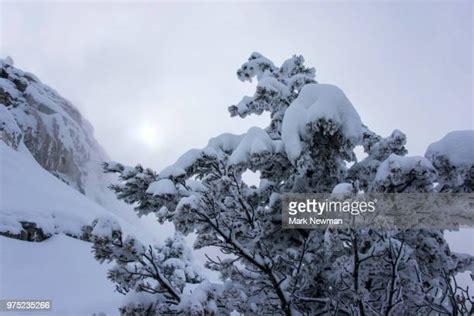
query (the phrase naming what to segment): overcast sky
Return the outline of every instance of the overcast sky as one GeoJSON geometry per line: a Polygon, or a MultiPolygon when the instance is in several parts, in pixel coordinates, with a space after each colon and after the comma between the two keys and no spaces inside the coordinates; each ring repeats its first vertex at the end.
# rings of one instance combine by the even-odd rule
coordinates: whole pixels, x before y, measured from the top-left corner
{"type": "Polygon", "coordinates": [[[0,51],[2,56],[12,55],[16,66],[33,73],[75,104],[94,127],[96,137],[113,159],[128,164],[140,163],[159,169],[175,161],[181,153],[192,147],[204,147],[209,138],[224,132],[243,133],[252,125],[266,126],[269,117],[230,118],[226,108],[254,90],[253,84],[238,82],[235,72],[253,51],[258,51],[278,64],[294,54],[303,54],[308,65],[316,67],[318,82],[336,84],[343,89],[367,125],[380,134],[387,135],[396,127],[407,134],[409,154],[423,154],[426,146],[451,130],[473,128],[472,60],[473,50],[472,1],[439,2],[397,2],[235,3],[102,3],[89,1],[73,3],[49,2],[5,2],[1,4],[1,24],[0,51]]]}

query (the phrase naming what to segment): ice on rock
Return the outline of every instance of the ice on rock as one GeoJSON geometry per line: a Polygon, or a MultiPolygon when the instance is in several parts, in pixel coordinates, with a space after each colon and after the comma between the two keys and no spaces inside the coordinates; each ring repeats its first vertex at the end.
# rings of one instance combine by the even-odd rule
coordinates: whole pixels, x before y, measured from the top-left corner
{"type": "Polygon", "coordinates": [[[427,149],[425,155],[430,161],[434,161],[438,157],[445,157],[452,165],[468,167],[474,165],[474,130],[463,130],[461,131],[454,131],[447,134],[440,140],[431,144],[427,149]]]}
{"type": "Polygon", "coordinates": [[[338,126],[344,136],[354,144],[359,144],[362,133],[362,122],[357,112],[342,90],[335,86],[324,84],[308,84],[303,87],[299,95],[290,105],[285,112],[282,124],[282,138],[288,158],[292,161],[296,160],[301,154],[303,147],[303,139],[307,137],[307,125],[321,119],[330,120],[338,126]]]}
{"type": "Polygon", "coordinates": [[[167,179],[160,179],[160,180],[150,183],[150,184],[146,192],[150,194],[159,195],[175,195],[177,192],[176,188],[174,184],[171,180],[167,179]]]}

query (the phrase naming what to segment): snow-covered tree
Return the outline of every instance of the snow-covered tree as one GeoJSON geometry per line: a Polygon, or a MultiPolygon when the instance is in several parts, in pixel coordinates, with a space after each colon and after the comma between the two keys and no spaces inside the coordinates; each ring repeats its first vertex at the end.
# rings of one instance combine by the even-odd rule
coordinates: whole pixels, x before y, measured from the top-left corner
{"type": "MultiPolygon", "coordinates": [[[[180,300],[160,285],[152,302],[154,310],[179,310],[172,306],[183,300],[183,284],[196,282],[214,290],[203,296],[209,302],[190,312],[228,313],[233,310],[248,314],[266,313],[292,315],[306,314],[389,315],[427,313],[451,313],[459,309],[441,295],[449,291],[447,279],[451,280],[457,272],[472,269],[473,257],[456,255],[450,251],[442,231],[410,230],[394,227],[383,230],[366,229],[282,230],[282,196],[291,193],[329,193],[336,191],[397,193],[418,192],[435,192],[438,179],[437,165],[422,157],[406,157],[406,136],[396,129],[389,137],[382,138],[363,124],[355,108],[340,89],[331,85],[316,83],[314,69],[305,67],[302,56],[291,57],[279,67],[258,53],[253,53],[236,73],[241,81],[257,79],[256,91],[253,96],[246,96],[236,105],[229,107],[230,115],[244,117],[251,114],[271,113],[271,123],[266,129],[254,127],[243,135],[223,134],[211,139],[205,148],[189,150],[172,165],[157,173],[139,166],[132,168],[116,163],[105,163],[105,171],[119,173],[120,183],[112,187],[119,198],[135,206],[139,215],[154,213],[160,222],[171,221],[179,234],[196,233],[195,249],[214,247],[223,252],[222,256],[208,258],[206,266],[220,274],[223,284],[213,287],[199,279],[181,278],[179,283],[170,275],[166,276],[180,300]],[[246,170],[260,171],[259,186],[250,186],[241,179],[246,170]],[[357,163],[354,148],[362,145],[368,157],[357,163]]],[[[130,270],[123,268],[110,272],[120,289],[137,289],[146,281],[131,279],[130,270]]],[[[121,261],[109,252],[123,253],[122,243],[115,249],[113,238],[96,241],[96,257],[121,261]]],[[[143,255],[152,256],[143,248],[137,254],[131,253],[135,267],[143,255]]],[[[175,258],[187,263],[185,252],[175,252],[175,258]]],[[[152,255],[157,258],[164,257],[163,248],[157,248],[152,255]]],[[[160,271],[166,267],[163,261],[153,260],[160,271]]],[[[451,184],[444,180],[443,189],[451,184]]]]}
{"type": "Polygon", "coordinates": [[[469,130],[463,131],[456,131],[448,133],[445,137],[429,146],[425,155],[433,164],[438,171],[439,191],[444,192],[474,192],[474,131],[469,130]]]}
{"type": "Polygon", "coordinates": [[[95,226],[92,232],[95,258],[101,262],[107,261],[116,263],[114,267],[109,270],[108,278],[116,283],[116,290],[127,296],[126,303],[120,310],[123,315],[153,315],[167,313],[178,313],[182,312],[189,313],[217,312],[218,296],[221,287],[206,283],[193,262],[190,250],[182,236],[178,234],[172,238],[166,239],[163,245],[145,246],[131,236],[123,237],[120,229],[116,224],[109,221],[99,221],[95,226]],[[189,298],[191,292],[185,287],[189,285],[196,285],[193,290],[193,299],[189,298]]]}

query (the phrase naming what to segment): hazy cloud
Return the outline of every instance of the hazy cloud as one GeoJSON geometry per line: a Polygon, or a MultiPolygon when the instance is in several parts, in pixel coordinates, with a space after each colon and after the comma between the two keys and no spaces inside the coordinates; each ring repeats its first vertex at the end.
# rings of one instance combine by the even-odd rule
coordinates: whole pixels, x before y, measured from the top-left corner
{"type": "Polygon", "coordinates": [[[472,96],[472,5],[470,1],[451,3],[338,2],[298,3],[109,3],[87,2],[68,3],[50,2],[1,3],[1,55],[13,57],[17,66],[33,73],[73,102],[94,126],[96,137],[113,159],[130,164],[141,163],[158,169],[171,163],[188,148],[205,146],[208,139],[224,132],[244,133],[252,125],[266,126],[268,117],[230,118],[226,107],[238,102],[244,94],[251,94],[253,85],[236,80],[235,72],[253,51],[258,51],[278,63],[294,54],[304,54],[308,64],[317,68],[317,81],[339,85],[345,92],[367,125],[384,136],[397,127],[408,135],[410,154],[423,154],[427,145],[452,129],[473,129],[472,96]],[[154,138],[153,144],[144,137],[154,138]]]}

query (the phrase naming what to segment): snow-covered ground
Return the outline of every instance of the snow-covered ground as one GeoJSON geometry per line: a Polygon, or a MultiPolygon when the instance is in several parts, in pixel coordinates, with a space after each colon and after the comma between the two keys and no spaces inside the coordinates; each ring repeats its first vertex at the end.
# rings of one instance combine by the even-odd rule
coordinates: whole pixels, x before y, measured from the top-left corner
{"type": "Polygon", "coordinates": [[[154,239],[139,227],[134,226],[122,219],[55,177],[39,165],[24,146],[20,145],[17,151],[0,141],[0,228],[2,232],[18,233],[21,229],[20,221],[35,222],[44,232],[53,236],[42,242],[28,242],[0,236],[0,299],[47,299],[53,301],[53,311],[47,315],[92,315],[92,313],[104,312],[108,315],[117,315],[122,295],[114,291],[114,284],[107,279],[108,266],[95,260],[91,250],[91,243],[72,238],[64,234],[79,235],[83,226],[91,224],[94,219],[108,219],[118,222],[125,232],[137,234],[142,238],[154,239]]]}
{"type": "MultiPolygon", "coordinates": [[[[0,236],[1,257],[0,262],[0,277],[1,281],[0,294],[1,299],[37,299],[52,300],[52,311],[39,314],[72,316],[98,314],[101,312],[107,315],[117,315],[119,305],[124,296],[114,291],[114,284],[107,279],[108,264],[101,264],[95,260],[91,251],[92,244],[60,234],[52,237],[42,242],[30,242],[17,240],[0,236]]],[[[24,313],[18,313],[8,312],[8,315],[27,315],[24,313]]]]}
{"type": "MultiPolygon", "coordinates": [[[[156,231],[149,230],[146,225],[140,226],[137,221],[131,223],[125,218],[102,206],[62,181],[40,166],[22,142],[16,150],[0,141],[0,231],[16,234],[21,231],[21,221],[35,222],[50,238],[41,242],[30,242],[0,236],[0,299],[43,299],[52,300],[53,310],[47,315],[89,315],[103,313],[107,315],[117,315],[119,305],[124,296],[114,291],[114,284],[106,278],[109,265],[100,263],[94,259],[90,243],[70,237],[64,234],[80,235],[82,226],[91,224],[96,219],[107,219],[117,222],[125,233],[132,233],[145,243],[163,239],[169,235],[172,230],[169,226],[156,226],[156,231]]],[[[25,315],[25,313],[9,313],[9,315],[25,315]]],[[[136,216],[129,207],[130,215],[136,216]]]]}
{"type": "Polygon", "coordinates": [[[90,225],[94,219],[101,217],[114,217],[113,214],[86,197],[73,188],[62,182],[41,167],[29,153],[27,149],[22,147],[17,151],[8,146],[0,141],[0,163],[2,167],[0,174],[0,215],[0,231],[18,233],[21,229],[20,221],[27,221],[36,223],[47,234],[62,232],[79,236],[84,225],[90,225]]]}

